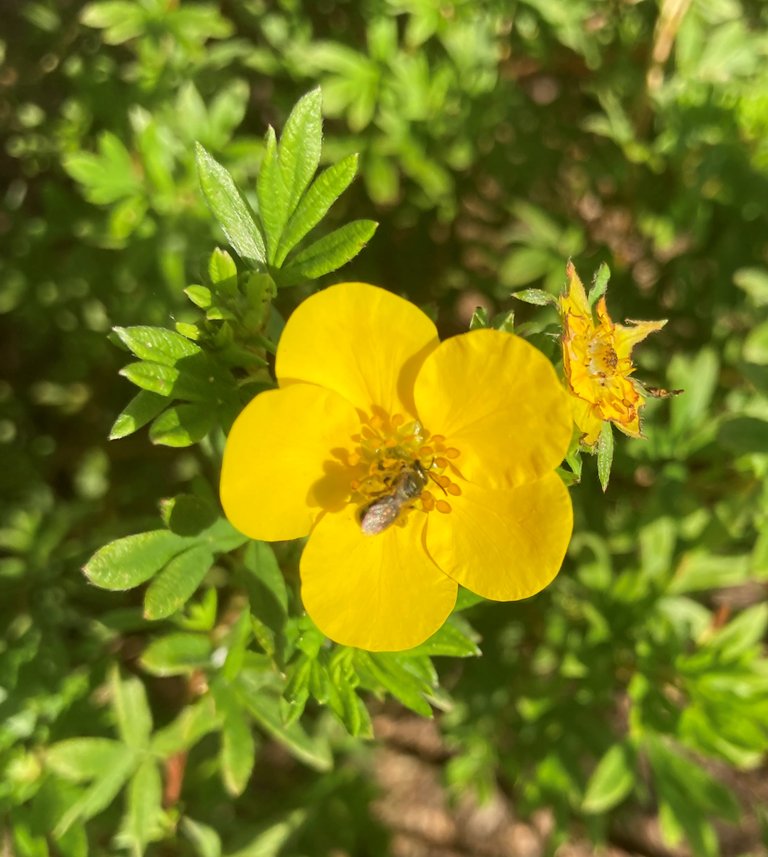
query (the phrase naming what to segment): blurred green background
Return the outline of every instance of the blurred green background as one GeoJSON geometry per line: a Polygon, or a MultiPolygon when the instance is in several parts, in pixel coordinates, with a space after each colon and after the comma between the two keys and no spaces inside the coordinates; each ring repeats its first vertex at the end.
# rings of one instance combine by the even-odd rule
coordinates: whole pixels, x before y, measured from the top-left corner
{"type": "MultiPolygon", "coordinates": [[[[0,212],[0,448],[2,640],[0,651],[0,838],[4,854],[307,855],[501,855],[518,853],[499,832],[513,817],[541,855],[606,844],[638,854],[761,855],[768,841],[768,662],[765,657],[768,510],[768,8],[762,0],[224,0],[220,4],[167,0],[5,0],[0,28],[1,205],[0,212]],[[132,392],[117,374],[126,357],[106,339],[112,325],[172,324],[196,317],[182,290],[202,278],[219,235],[197,184],[193,147],[199,140],[252,194],[268,123],[280,129],[297,97],[321,84],[325,118],[324,161],[360,152],[360,178],[330,214],[328,228],[357,216],[380,221],[378,232],[360,257],[326,282],[358,278],[388,287],[434,312],[444,335],[466,329],[476,305],[495,313],[512,307],[511,291],[528,286],[560,291],[568,256],[587,282],[602,261],[612,268],[607,302],[615,320],[669,318],[668,326],[637,349],[640,378],[686,394],[647,406],[644,442],[618,438],[610,490],[603,496],[591,464],[574,490],[576,533],[564,570],[551,589],[527,603],[468,607],[483,657],[438,661],[441,717],[428,735],[387,699],[370,700],[379,742],[350,739],[317,704],[305,714],[307,729],[331,743],[336,766],[309,761],[279,729],[257,724],[254,771],[240,789],[227,788],[215,734],[182,748],[186,771],[178,795],[171,788],[180,763],[163,762],[163,793],[137,822],[137,799],[84,809],[66,834],[55,825],[82,796],[91,772],[47,764],[46,747],[77,736],[113,736],[121,684],[112,667],[120,664],[127,696],[147,697],[157,727],[170,723],[205,692],[190,673],[159,678],[137,661],[145,645],[169,627],[142,622],[137,597],[95,590],[78,569],[108,539],[159,526],[157,501],[216,476],[208,455],[150,445],[145,432],[108,444],[109,429],[132,392]],[[430,788],[416,777],[408,804],[423,821],[439,802],[450,829],[407,824],[407,813],[393,811],[392,764],[430,771],[430,788]],[[494,829],[455,821],[469,793],[497,810],[494,829]]],[[[543,327],[552,311],[516,304],[517,322],[543,327]]],[[[226,579],[216,569],[205,586],[225,591],[226,579]]],[[[287,312],[299,297],[288,290],[277,302],[287,312]]]]}

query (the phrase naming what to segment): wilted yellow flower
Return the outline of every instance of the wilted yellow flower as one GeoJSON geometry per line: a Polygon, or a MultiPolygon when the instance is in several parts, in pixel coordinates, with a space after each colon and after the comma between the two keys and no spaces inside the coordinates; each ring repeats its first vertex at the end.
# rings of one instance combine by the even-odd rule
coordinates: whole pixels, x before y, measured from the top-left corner
{"type": "Polygon", "coordinates": [[[229,521],[255,539],[278,540],[309,536],[300,563],[302,601],[308,613],[325,635],[340,643],[371,650],[401,650],[420,644],[440,627],[454,607],[458,583],[491,600],[515,600],[533,595],[549,583],[559,570],[573,527],[569,493],[554,470],[566,452],[572,428],[571,404],[550,363],[524,339],[494,330],[478,330],[440,342],[433,322],[414,305],[380,288],[345,282],[305,299],[290,317],[281,336],[275,365],[279,389],[259,394],[236,419],[226,443],[220,493],[229,521]]]}
{"type": "Polygon", "coordinates": [[[564,370],[568,387],[574,398],[574,419],[582,434],[582,443],[592,446],[598,439],[603,423],[608,420],[629,436],[641,437],[640,412],[646,401],[642,387],[630,377],[634,371],[630,353],[636,344],[665,325],[667,320],[648,322],[630,322],[631,327],[613,323],[607,311],[605,297],[599,298],[596,308],[598,323],[595,323],[584,287],[572,264],[569,260],[566,270],[568,281],[567,293],[559,297],[564,330],[562,339],[564,370]]]}

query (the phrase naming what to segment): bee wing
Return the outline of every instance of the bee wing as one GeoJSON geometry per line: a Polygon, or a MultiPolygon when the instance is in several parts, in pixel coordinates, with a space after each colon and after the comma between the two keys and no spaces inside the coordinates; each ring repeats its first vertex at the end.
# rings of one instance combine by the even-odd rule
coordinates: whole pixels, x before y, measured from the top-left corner
{"type": "Polygon", "coordinates": [[[367,535],[374,535],[382,532],[394,523],[398,516],[401,505],[396,498],[387,496],[374,501],[361,513],[360,524],[362,532],[367,535]]]}

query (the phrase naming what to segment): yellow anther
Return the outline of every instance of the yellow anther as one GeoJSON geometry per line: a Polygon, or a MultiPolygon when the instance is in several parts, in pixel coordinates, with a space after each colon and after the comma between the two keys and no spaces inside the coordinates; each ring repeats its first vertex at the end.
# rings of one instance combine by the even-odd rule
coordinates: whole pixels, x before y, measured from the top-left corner
{"type": "Polygon", "coordinates": [[[459,449],[453,448],[449,448],[444,451],[445,456],[450,459],[454,459],[459,457],[460,453],[459,449]]]}
{"type": "Polygon", "coordinates": [[[454,496],[458,496],[462,493],[460,488],[458,484],[452,482],[445,487],[448,493],[454,496]]]}
{"type": "Polygon", "coordinates": [[[442,513],[448,514],[452,511],[450,504],[446,501],[441,499],[436,501],[435,506],[436,510],[442,513]]]}

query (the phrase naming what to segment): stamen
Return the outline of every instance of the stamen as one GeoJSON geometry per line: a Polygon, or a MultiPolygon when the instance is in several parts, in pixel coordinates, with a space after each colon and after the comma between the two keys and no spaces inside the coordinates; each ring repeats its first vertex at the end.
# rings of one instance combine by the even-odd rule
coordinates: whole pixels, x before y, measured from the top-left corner
{"type": "Polygon", "coordinates": [[[453,482],[449,482],[451,483],[445,487],[448,493],[454,496],[460,496],[462,492],[460,486],[453,482]]]}
{"type": "Polygon", "coordinates": [[[449,513],[453,510],[450,505],[447,501],[441,499],[436,501],[435,507],[437,511],[445,514],[449,513]]]}

